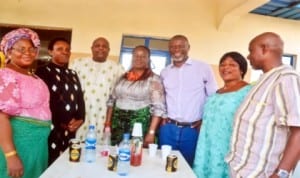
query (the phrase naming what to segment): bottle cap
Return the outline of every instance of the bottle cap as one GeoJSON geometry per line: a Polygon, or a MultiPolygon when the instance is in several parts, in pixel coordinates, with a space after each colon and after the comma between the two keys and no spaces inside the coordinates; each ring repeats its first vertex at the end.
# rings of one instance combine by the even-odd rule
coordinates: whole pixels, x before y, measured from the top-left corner
{"type": "Polygon", "coordinates": [[[129,140],[130,136],[130,134],[128,133],[124,133],[123,136],[124,141],[125,140],[129,140]]]}
{"type": "Polygon", "coordinates": [[[89,125],[89,129],[95,129],[95,126],[93,125],[89,125]]]}
{"type": "Polygon", "coordinates": [[[142,124],[140,123],[134,123],[133,129],[132,132],[132,136],[142,137],[143,136],[142,129],[142,124]]]}

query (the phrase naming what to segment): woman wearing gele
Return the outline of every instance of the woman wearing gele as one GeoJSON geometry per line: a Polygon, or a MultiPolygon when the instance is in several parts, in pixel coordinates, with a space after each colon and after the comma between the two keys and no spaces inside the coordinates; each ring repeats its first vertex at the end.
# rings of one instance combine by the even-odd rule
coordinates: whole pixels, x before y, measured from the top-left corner
{"type": "Polygon", "coordinates": [[[20,28],[7,33],[3,38],[1,42],[1,49],[4,53],[8,62],[4,68],[0,69],[0,157],[0,178],[18,177],[27,178],[36,178],[40,176],[43,171],[47,168],[48,158],[48,144],[47,140],[50,130],[50,124],[51,114],[49,104],[49,92],[46,84],[38,77],[32,73],[31,66],[38,54],[40,43],[38,35],[32,30],[25,28],[20,28]]]}

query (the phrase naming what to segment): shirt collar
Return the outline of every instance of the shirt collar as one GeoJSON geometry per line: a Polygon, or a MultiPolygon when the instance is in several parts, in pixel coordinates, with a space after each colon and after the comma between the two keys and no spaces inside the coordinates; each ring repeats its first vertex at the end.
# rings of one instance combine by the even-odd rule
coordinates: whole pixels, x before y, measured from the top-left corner
{"type": "MultiPolygon", "coordinates": [[[[192,65],[193,61],[188,57],[188,58],[183,65],[192,65]]],[[[171,68],[175,67],[174,63],[171,63],[171,68]]]]}

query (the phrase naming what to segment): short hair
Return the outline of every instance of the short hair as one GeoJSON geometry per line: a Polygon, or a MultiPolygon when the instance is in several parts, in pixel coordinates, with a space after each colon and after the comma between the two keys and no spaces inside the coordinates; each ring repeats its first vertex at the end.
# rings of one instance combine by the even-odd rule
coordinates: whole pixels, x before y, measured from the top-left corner
{"type": "Polygon", "coordinates": [[[243,79],[247,71],[248,65],[246,60],[245,57],[243,57],[240,53],[233,51],[231,52],[225,53],[221,58],[219,62],[219,65],[221,65],[221,64],[225,59],[229,57],[233,59],[234,61],[238,63],[239,67],[242,72],[241,76],[242,76],[243,79]]]}
{"type": "Polygon", "coordinates": [[[148,54],[149,59],[151,54],[151,53],[150,49],[146,46],[142,45],[139,45],[135,47],[132,52],[133,53],[138,49],[140,48],[145,50],[148,54]]]}
{"type": "Polygon", "coordinates": [[[169,40],[171,41],[175,39],[182,39],[186,41],[188,44],[189,42],[189,41],[187,37],[183,35],[179,34],[175,35],[169,40]]]}
{"type": "Polygon", "coordinates": [[[53,50],[53,48],[56,42],[61,41],[65,42],[70,45],[70,41],[63,37],[58,37],[53,39],[49,42],[48,46],[48,50],[53,50]]]}

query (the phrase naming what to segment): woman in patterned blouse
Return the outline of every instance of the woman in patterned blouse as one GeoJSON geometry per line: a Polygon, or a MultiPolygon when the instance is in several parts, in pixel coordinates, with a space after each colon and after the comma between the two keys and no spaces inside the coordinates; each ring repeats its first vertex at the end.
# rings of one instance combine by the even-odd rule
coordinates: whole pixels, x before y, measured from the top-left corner
{"type": "Polygon", "coordinates": [[[107,111],[107,116],[105,124],[105,127],[111,127],[112,131],[112,144],[118,144],[122,139],[123,133],[129,132],[131,133],[133,125],[136,121],[142,123],[144,139],[144,147],[155,141],[155,132],[162,116],[163,118],[166,114],[164,90],[160,77],[153,72],[150,67],[150,50],[144,46],[138,46],[134,48],[132,58],[132,68],[120,78],[115,87],[107,103],[108,108],[107,111]]]}
{"type": "Polygon", "coordinates": [[[84,121],[85,111],[83,96],[79,79],[75,71],[67,68],[71,52],[70,45],[66,39],[62,38],[56,38],[49,42],[48,51],[52,58],[50,63],[45,66],[39,67],[36,72],[37,75],[44,80],[48,87],[50,92],[50,106],[52,114],[52,128],[48,139],[49,161],[49,165],[68,147],[70,139],[75,137],[75,133],[84,121]]]}

